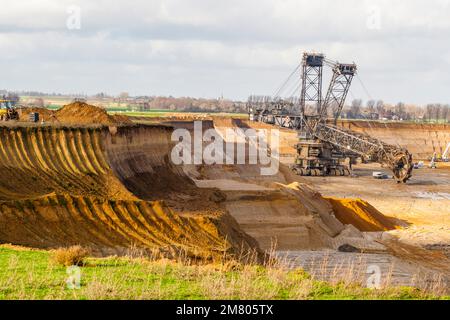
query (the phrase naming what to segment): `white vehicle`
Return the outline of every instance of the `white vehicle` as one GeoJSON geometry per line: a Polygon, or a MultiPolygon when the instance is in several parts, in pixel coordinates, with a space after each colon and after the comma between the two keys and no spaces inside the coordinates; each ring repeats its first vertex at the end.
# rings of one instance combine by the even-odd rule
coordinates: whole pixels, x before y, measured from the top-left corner
{"type": "Polygon", "coordinates": [[[389,178],[388,175],[382,172],[373,172],[373,178],[378,179],[387,179],[389,178]]]}

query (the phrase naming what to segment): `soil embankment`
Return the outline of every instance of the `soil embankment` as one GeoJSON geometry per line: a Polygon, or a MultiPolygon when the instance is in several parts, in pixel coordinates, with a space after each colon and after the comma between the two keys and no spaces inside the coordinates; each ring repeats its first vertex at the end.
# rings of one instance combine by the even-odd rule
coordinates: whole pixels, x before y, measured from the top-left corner
{"type": "Polygon", "coordinates": [[[75,125],[84,125],[82,124],[92,125],[96,124],[103,125],[131,124],[132,122],[127,116],[117,115],[109,115],[106,110],[83,102],[74,102],[67,105],[58,110],[51,110],[41,107],[37,107],[21,108],[19,111],[19,121],[28,121],[29,113],[39,113],[40,120],[54,124],[75,125]]]}
{"type": "Polygon", "coordinates": [[[358,228],[358,230],[368,232],[376,232],[393,230],[399,228],[393,220],[385,216],[375,208],[367,202],[360,199],[346,199],[326,198],[331,204],[336,218],[341,222],[345,224],[350,224],[358,228]]]}
{"type": "Polygon", "coordinates": [[[442,154],[450,141],[450,126],[445,124],[429,124],[394,122],[355,121],[347,121],[343,120],[338,122],[338,125],[358,132],[364,132],[389,144],[398,145],[405,147],[412,153],[415,160],[427,160],[431,158],[436,151],[437,155],[442,154]]]}

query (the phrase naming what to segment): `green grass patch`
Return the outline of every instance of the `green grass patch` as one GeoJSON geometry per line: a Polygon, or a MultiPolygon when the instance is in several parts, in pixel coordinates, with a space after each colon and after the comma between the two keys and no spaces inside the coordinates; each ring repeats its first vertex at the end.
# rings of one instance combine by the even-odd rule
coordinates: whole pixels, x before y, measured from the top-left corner
{"type": "Polygon", "coordinates": [[[165,260],[153,261],[146,259],[119,258],[115,257],[99,259],[87,258],[85,266],[81,267],[80,288],[69,289],[66,282],[69,276],[67,268],[51,263],[51,252],[13,248],[4,245],[0,250],[0,299],[432,299],[449,297],[437,297],[412,288],[391,288],[376,290],[366,289],[354,284],[340,284],[334,285],[313,279],[301,269],[288,271],[272,267],[253,266],[236,264],[231,267],[219,264],[209,265],[186,265],[182,263],[165,260]]]}
{"type": "Polygon", "coordinates": [[[115,114],[117,114],[129,116],[148,117],[160,117],[167,116],[168,114],[168,112],[156,112],[151,111],[145,112],[135,112],[131,111],[121,112],[110,112],[108,109],[108,113],[115,114]]]}
{"type": "Polygon", "coordinates": [[[45,107],[50,110],[57,110],[61,108],[62,106],[63,105],[50,104],[48,105],[45,106],[45,107]]]}
{"type": "Polygon", "coordinates": [[[154,109],[156,110],[142,111],[124,111],[120,112],[111,110],[112,109],[107,109],[109,114],[118,114],[130,116],[147,117],[166,117],[172,114],[197,114],[228,117],[239,118],[245,119],[249,116],[247,114],[237,113],[226,113],[216,112],[218,113],[202,111],[204,112],[177,111],[179,110],[160,110],[154,109]]]}

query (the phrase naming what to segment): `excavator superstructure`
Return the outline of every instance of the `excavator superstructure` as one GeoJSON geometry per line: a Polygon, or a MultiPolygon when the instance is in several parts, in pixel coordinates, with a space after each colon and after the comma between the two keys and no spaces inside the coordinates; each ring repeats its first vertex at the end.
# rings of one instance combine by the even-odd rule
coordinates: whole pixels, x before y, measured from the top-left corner
{"type": "Polygon", "coordinates": [[[298,131],[299,140],[296,146],[297,152],[295,162],[291,167],[294,172],[300,175],[312,176],[337,175],[349,175],[351,164],[356,163],[356,159],[360,158],[365,162],[377,162],[390,169],[393,173],[393,178],[399,183],[405,183],[411,177],[413,168],[412,156],[405,148],[384,143],[380,140],[363,133],[354,132],[337,126],[337,121],[341,114],[353,79],[357,71],[357,64],[345,64],[329,60],[321,53],[304,53],[301,64],[297,68],[301,70],[301,82],[300,98],[281,99],[278,95],[271,97],[251,96],[248,101],[249,120],[258,121],[298,131]],[[322,96],[323,67],[330,67],[332,72],[331,82],[324,98],[322,96]],[[349,166],[344,164],[345,159],[349,159],[349,166]]]}

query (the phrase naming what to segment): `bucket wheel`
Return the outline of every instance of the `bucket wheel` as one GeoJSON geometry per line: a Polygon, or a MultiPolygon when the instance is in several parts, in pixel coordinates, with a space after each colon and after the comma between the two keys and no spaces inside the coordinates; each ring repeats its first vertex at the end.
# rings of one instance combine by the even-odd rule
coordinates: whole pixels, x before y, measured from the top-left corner
{"type": "Polygon", "coordinates": [[[402,150],[395,155],[393,160],[391,166],[393,172],[394,178],[398,183],[406,183],[412,175],[413,166],[412,155],[406,150],[402,150]]]}

